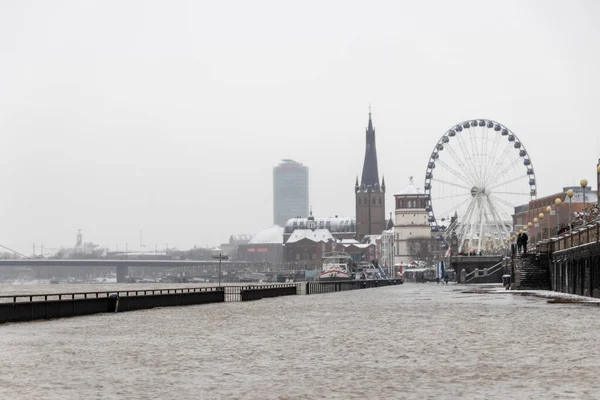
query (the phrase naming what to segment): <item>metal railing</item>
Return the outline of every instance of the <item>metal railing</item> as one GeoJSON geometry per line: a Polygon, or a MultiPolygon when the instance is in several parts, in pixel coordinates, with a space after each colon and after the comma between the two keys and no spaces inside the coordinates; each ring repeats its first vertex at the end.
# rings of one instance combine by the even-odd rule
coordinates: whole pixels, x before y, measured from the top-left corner
{"type": "Polygon", "coordinates": [[[465,283],[467,283],[477,278],[478,277],[487,276],[491,275],[495,273],[500,269],[504,267],[504,260],[501,260],[501,261],[491,267],[487,268],[485,268],[481,270],[477,268],[465,275],[465,283]],[[482,275],[478,272],[483,271],[483,275],[482,275]]]}
{"type": "Polygon", "coordinates": [[[136,296],[189,293],[222,291],[224,287],[195,287],[191,288],[154,289],[138,290],[125,290],[111,291],[89,292],[55,293],[6,295],[0,296],[0,302],[4,303],[9,302],[15,303],[20,302],[49,301],[54,301],[99,298],[108,298],[114,295],[121,296],[136,296]]]}
{"type": "Polygon", "coordinates": [[[261,285],[199,287],[132,290],[99,291],[87,292],[23,294],[0,295],[0,303],[11,303],[53,301],[63,301],[81,299],[109,298],[115,296],[124,297],[180,294],[204,292],[213,292],[224,291],[225,302],[233,302],[242,301],[242,292],[258,292],[286,288],[296,288],[296,294],[305,294],[326,293],[340,291],[384,286],[395,285],[403,282],[397,279],[384,279],[382,280],[338,281],[331,281],[323,282],[319,281],[298,283],[288,283],[261,285]]]}
{"type": "Polygon", "coordinates": [[[236,286],[224,286],[225,294],[225,302],[233,302],[242,301],[242,292],[247,291],[255,291],[272,289],[287,288],[292,287],[296,288],[296,293],[300,295],[300,284],[291,284],[280,284],[258,285],[236,286]]]}
{"type": "Polygon", "coordinates": [[[334,281],[320,281],[306,282],[306,294],[320,294],[351,290],[379,287],[402,284],[404,282],[400,279],[383,279],[379,280],[356,280],[334,281]]]}
{"type": "Polygon", "coordinates": [[[577,227],[572,230],[550,238],[541,240],[533,244],[527,252],[531,254],[540,253],[553,253],[578,247],[594,243],[600,242],[600,221],[589,223],[585,226],[581,226],[577,227]]]}

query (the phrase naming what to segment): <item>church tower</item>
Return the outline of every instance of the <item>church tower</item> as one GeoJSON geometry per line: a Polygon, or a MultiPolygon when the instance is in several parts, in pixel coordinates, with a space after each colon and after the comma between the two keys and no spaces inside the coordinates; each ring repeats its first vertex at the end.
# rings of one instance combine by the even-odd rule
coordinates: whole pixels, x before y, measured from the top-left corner
{"type": "Polygon", "coordinates": [[[369,109],[369,117],[368,126],[366,130],[366,149],[360,185],[357,176],[355,185],[356,207],[356,226],[357,240],[361,241],[366,235],[376,234],[380,234],[386,229],[385,210],[385,179],[383,178],[380,185],[379,179],[375,135],[371,116],[371,112],[369,109]]]}

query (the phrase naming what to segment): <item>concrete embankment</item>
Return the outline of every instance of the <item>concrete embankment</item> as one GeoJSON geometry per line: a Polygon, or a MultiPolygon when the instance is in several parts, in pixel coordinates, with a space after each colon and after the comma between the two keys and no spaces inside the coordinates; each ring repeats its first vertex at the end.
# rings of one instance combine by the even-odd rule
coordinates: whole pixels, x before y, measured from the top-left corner
{"type": "Polygon", "coordinates": [[[131,311],[155,308],[239,301],[250,301],[268,298],[293,295],[327,293],[332,292],[379,287],[400,284],[402,280],[374,280],[366,281],[318,282],[238,286],[181,288],[92,292],[37,294],[23,294],[7,296],[0,296],[0,323],[29,321],[80,316],[102,313],[131,311]]]}

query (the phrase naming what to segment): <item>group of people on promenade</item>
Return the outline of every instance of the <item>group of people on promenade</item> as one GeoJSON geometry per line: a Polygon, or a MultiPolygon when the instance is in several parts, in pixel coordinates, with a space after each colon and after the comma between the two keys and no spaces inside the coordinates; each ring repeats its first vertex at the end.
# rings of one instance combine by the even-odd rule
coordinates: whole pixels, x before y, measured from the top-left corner
{"type": "Polygon", "coordinates": [[[527,249],[528,237],[527,233],[523,232],[525,233],[519,233],[516,240],[517,250],[518,253],[527,253],[527,249]]]}

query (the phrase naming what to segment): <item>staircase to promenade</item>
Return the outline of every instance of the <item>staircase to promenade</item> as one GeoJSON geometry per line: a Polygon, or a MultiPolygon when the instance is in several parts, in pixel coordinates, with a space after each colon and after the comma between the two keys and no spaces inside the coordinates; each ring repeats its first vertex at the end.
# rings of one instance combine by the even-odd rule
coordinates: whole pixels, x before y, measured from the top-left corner
{"type": "Polygon", "coordinates": [[[521,290],[550,290],[551,286],[550,275],[548,265],[548,255],[538,254],[520,254],[515,256],[515,264],[516,278],[515,276],[516,289],[521,290]]]}

